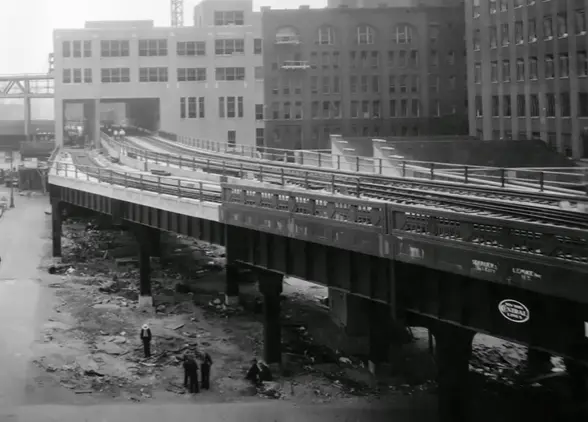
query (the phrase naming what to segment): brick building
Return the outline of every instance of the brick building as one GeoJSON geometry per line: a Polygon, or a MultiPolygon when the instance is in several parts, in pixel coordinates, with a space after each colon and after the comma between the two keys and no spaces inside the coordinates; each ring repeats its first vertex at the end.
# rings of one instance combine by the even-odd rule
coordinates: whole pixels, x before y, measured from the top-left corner
{"type": "Polygon", "coordinates": [[[304,6],[293,10],[273,10],[262,7],[262,21],[265,117],[266,121],[265,144],[271,147],[301,149],[330,148],[329,133],[340,133],[347,136],[374,136],[448,134],[467,134],[466,81],[463,5],[440,7],[403,7],[310,9],[304,6]]]}
{"type": "Polygon", "coordinates": [[[489,139],[540,139],[569,156],[575,158],[588,158],[588,91],[587,18],[588,0],[475,0],[466,4],[466,30],[468,65],[468,89],[470,134],[489,139]]]}

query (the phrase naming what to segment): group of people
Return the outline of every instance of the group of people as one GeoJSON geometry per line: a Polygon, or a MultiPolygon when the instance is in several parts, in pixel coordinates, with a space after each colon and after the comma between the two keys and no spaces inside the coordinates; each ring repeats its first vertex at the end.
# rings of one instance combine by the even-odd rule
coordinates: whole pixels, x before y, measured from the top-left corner
{"type": "Polygon", "coordinates": [[[201,388],[208,390],[210,387],[210,372],[212,364],[212,360],[209,354],[205,353],[201,360],[200,367],[199,367],[195,357],[192,355],[185,355],[183,364],[184,370],[184,386],[188,389],[190,393],[199,393],[198,370],[200,369],[201,379],[201,388]]]}
{"type": "MultiPolygon", "coordinates": [[[[211,356],[206,352],[201,359],[200,367],[199,366],[194,356],[188,354],[184,355],[183,363],[184,373],[184,386],[189,389],[190,393],[197,393],[200,391],[200,387],[207,390],[210,388],[210,373],[212,362],[211,356]],[[200,369],[201,381],[200,386],[198,374],[199,370],[200,369]]],[[[141,329],[140,334],[140,338],[143,344],[144,354],[145,358],[151,358],[151,346],[152,334],[148,324],[144,324],[141,329]]]]}
{"type": "Polygon", "coordinates": [[[272,381],[272,377],[270,369],[263,361],[258,361],[257,359],[253,359],[252,364],[248,371],[246,375],[246,380],[250,381],[256,386],[260,386],[263,382],[272,381]]]}

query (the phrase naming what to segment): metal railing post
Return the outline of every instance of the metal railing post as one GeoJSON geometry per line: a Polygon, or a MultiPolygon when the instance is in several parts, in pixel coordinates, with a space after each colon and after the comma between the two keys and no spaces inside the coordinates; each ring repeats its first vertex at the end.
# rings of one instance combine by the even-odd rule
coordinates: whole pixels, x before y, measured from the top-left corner
{"type": "Polygon", "coordinates": [[[340,170],[340,155],[337,155],[337,170],[340,170]]]}
{"type": "Polygon", "coordinates": [[[505,187],[505,170],[506,169],[502,168],[500,170],[501,183],[501,187],[505,187]]]}
{"type": "Polygon", "coordinates": [[[358,155],[356,158],[356,171],[359,172],[360,170],[360,158],[358,155]]]}
{"type": "Polygon", "coordinates": [[[361,195],[361,191],[360,193],[361,186],[360,179],[358,176],[356,183],[356,196],[359,198],[361,195]]]}
{"type": "Polygon", "coordinates": [[[335,175],[333,172],[331,175],[331,192],[334,193],[335,191],[335,175]]]}
{"type": "Polygon", "coordinates": [[[161,178],[159,175],[157,178],[157,192],[160,193],[161,193],[161,178]]]}
{"type": "Polygon", "coordinates": [[[382,158],[380,158],[378,159],[379,163],[379,173],[381,176],[382,172],[382,166],[383,166],[382,162],[382,158]]]}
{"type": "Polygon", "coordinates": [[[406,161],[402,161],[402,177],[406,177],[406,161]]]}
{"type": "Polygon", "coordinates": [[[141,174],[140,177],[140,184],[139,188],[141,191],[144,190],[143,187],[143,174],[141,174]]]}
{"type": "Polygon", "coordinates": [[[435,171],[435,167],[434,163],[431,163],[430,166],[430,180],[434,180],[435,174],[434,169],[435,171]]]}
{"type": "Polygon", "coordinates": [[[263,166],[260,165],[259,177],[259,181],[262,182],[263,182],[263,166]]]}
{"type": "Polygon", "coordinates": [[[542,193],[544,190],[544,173],[542,170],[539,174],[539,178],[540,190],[542,193]]]}
{"type": "Polygon", "coordinates": [[[181,186],[181,181],[179,178],[177,182],[178,196],[178,198],[181,198],[182,194],[180,193],[182,193],[181,186]]]}
{"type": "Polygon", "coordinates": [[[280,170],[281,174],[281,182],[282,186],[285,186],[285,178],[284,169],[282,166],[280,170]]]}
{"type": "Polygon", "coordinates": [[[468,166],[465,166],[464,169],[464,183],[466,183],[467,185],[469,176],[468,166]]]}
{"type": "Polygon", "coordinates": [[[199,183],[199,193],[200,201],[202,202],[204,200],[203,193],[203,183],[201,180],[199,183]]]}
{"type": "Polygon", "coordinates": [[[304,187],[305,189],[309,189],[309,175],[307,170],[304,174],[304,187]]]}

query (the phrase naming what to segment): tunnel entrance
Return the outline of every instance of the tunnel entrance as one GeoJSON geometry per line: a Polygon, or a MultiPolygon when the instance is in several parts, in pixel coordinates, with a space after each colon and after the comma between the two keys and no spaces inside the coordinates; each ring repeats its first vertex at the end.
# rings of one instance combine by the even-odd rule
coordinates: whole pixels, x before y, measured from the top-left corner
{"type": "Polygon", "coordinates": [[[139,127],[152,131],[158,131],[160,122],[160,107],[158,98],[134,99],[115,99],[97,100],[93,99],[75,100],[66,100],[63,104],[63,108],[64,146],[87,146],[99,140],[99,131],[105,127],[120,126],[127,128],[139,127]]]}

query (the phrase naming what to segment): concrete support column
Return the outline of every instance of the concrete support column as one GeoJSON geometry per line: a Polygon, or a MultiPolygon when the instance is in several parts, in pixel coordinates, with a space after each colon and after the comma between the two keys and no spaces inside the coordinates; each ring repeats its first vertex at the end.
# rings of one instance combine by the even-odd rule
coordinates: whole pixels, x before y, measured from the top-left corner
{"type": "Polygon", "coordinates": [[[280,296],[283,287],[282,282],[284,277],[280,274],[267,271],[260,274],[259,281],[259,288],[264,297],[263,304],[264,334],[264,360],[269,364],[280,364],[282,359],[281,352],[281,322],[280,317],[281,309],[280,296]]]}
{"type": "Polygon", "coordinates": [[[579,362],[568,359],[564,359],[566,370],[570,379],[570,385],[572,405],[572,413],[576,420],[587,420],[588,416],[588,367],[579,362]]]}
{"type": "Polygon", "coordinates": [[[389,361],[390,351],[392,342],[399,338],[394,329],[388,305],[376,302],[371,302],[369,310],[369,354],[370,370],[373,374],[376,371],[377,365],[389,361]]]}
{"type": "Polygon", "coordinates": [[[439,422],[469,422],[471,417],[469,405],[471,400],[469,396],[470,391],[469,372],[469,362],[472,350],[472,343],[475,333],[460,327],[439,323],[434,328],[434,332],[436,344],[436,356],[438,375],[438,408],[439,422]]]}
{"type": "Polygon", "coordinates": [[[52,253],[53,257],[62,257],[62,245],[61,241],[62,233],[62,209],[61,202],[57,199],[51,198],[52,214],[51,212],[52,220],[52,253]]]}
{"type": "Polygon", "coordinates": [[[152,228],[148,230],[147,234],[149,241],[149,253],[151,257],[161,257],[162,246],[161,245],[161,231],[156,229],[152,228]]]}
{"type": "Polygon", "coordinates": [[[234,306],[238,305],[239,301],[239,270],[237,265],[233,263],[228,263],[225,270],[226,272],[225,297],[225,305],[230,306],[234,306]]]}
{"type": "MultiPolygon", "coordinates": [[[[25,95],[24,100],[24,126],[26,141],[31,141],[31,98],[25,95]]],[[[27,87],[27,93],[28,91],[28,86],[27,87]]],[[[28,85],[28,80],[26,83],[28,85]]]]}
{"type": "Polygon", "coordinates": [[[151,270],[150,259],[150,246],[144,242],[140,242],[139,257],[140,288],[139,297],[139,307],[153,307],[153,302],[150,275],[151,270]]]}
{"type": "Polygon", "coordinates": [[[95,99],[91,101],[93,103],[91,116],[92,120],[92,133],[91,137],[93,140],[93,144],[95,148],[100,148],[101,144],[100,143],[100,100],[95,99]]]}
{"type": "Polygon", "coordinates": [[[65,105],[63,100],[55,96],[54,103],[54,109],[55,129],[54,127],[55,135],[55,141],[57,146],[63,146],[64,142],[64,130],[65,120],[64,111],[65,105]]]}

